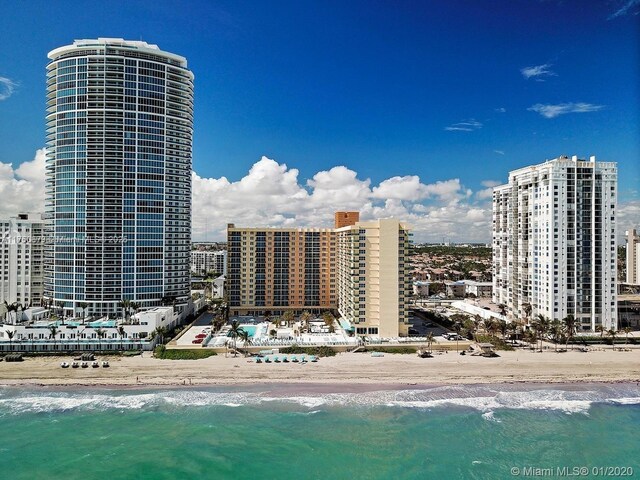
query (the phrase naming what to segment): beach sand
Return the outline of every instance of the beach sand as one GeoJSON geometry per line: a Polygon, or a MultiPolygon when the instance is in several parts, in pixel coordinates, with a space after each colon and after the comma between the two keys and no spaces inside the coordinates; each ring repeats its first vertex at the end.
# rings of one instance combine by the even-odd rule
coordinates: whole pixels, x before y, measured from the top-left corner
{"type": "Polygon", "coordinates": [[[238,385],[280,383],[337,384],[349,385],[368,384],[401,385],[506,383],[517,382],[561,383],[582,382],[640,382],[640,349],[629,351],[613,351],[609,348],[601,351],[556,353],[549,351],[538,353],[527,351],[499,352],[500,357],[488,358],[451,353],[436,355],[432,358],[424,359],[409,354],[386,354],[378,359],[367,353],[342,353],[334,357],[322,358],[316,363],[287,363],[255,364],[253,359],[221,355],[199,360],[158,360],[147,353],[142,357],[108,357],[110,368],[60,368],[61,360],[71,361],[70,357],[49,357],[27,358],[21,363],[0,362],[0,385],[127,386],[208,385],[238,385]]]}

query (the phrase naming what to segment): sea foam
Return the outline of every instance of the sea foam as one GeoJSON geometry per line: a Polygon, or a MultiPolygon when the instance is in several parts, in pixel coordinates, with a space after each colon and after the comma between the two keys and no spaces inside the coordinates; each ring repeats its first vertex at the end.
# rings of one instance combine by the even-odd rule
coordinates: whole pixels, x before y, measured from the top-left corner
{"type": "Polygon", "coordinates": [[[432,410],[450,407],[480,411],[486,420],[495,422],[494,412],[500,409],[557,411],[568,414],[587,414],[594,403],[605,403],[617,405],[631,405],[640,404],[640,388],[631,385],[561,386],[548,386],[540,388],[513,385],[465,386],[459,385],[406,390],[390,390],[287,395],[280,391],[221,391],[214,389],[174,389],[151,391],[98,390],[81,392],[73,391],[14,390],[10,389],[0,390],[0,415],[75,411],[80,410],[130,410],[153,409],[175,410],[187,407],[207,407],[238,408],[244,406],[273,405],[304,412],[316,412],[327,409],[344,407],[365,408],[377,408],[382,407],[432,410]]]}

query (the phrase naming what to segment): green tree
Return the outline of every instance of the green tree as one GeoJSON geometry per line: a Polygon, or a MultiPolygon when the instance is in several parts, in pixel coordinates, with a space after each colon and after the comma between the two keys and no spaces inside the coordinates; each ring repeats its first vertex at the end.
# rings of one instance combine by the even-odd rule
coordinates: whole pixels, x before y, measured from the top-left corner
{"type": "Polygon", "coordinates": [[[557,345],[561,340],[563,336],[564,332],[564,326],[560,320],[555,319],[550,323],[549,330],[554,343],[554,349],[557,353],[557,345]]]}
{"type": "MultiPolygon", "coordinates": [[[[238,334],[238,339],[240,339],[243,343],[243,348],[247,348],[252,342],[251,343],[251,338],[249,334],[246,330],[243,329],[242,328],[238,334]]],[[[247,351],[245,349],[245,357],[246,355],[247,351]]]]}
{"type": "Polygon", "coordinates": [[[102,350],[101,343],[101,341],[103,337],[106,333],[104,329],[100,328],[97,328],[95,332],[98,338],[99,342],[99,349],[97,350],[102,350]]]}
{"type": "Polygon", "coordinates": [[[49,327],[50,334],[50,338],[53,339],[54,343],[54,348],[56,345],[56,338],[59,332],[57,328],[53,325],[49,327]]]}
{"type": "MultiPolygon", "coordinates": [[[[570,314],[563,319],[564,325],[564,333],[566,342],[565,349],[569,348],[568,347],[568,343],[574,338],[576,331],[577,324],[574,316],[570,314]]],[[[572,347],[573,350],[573,344],[572,347]]]]}
{"type": "Polygon", "coordinates": [[[610,329],[607,331],[607,335],[612,339],[612,350],[615,350],[615,339],[617,335],[618,332],[614,329],[610,329]]]}
{"type": "Polygon", "coordinates": [[[303,332],[302,331],[307,332],[309,331],[309,324],[312,317],[312,316],[309,311],[305,310],[301,315],[300,318],[301,322],[301,333],[303,332]]]}
{"type": "Polygon", "coordinates": [[[89,304],[85,302],[80,302],[78,305],[79,308],[81,308],[82,314],[82,319],[81,323],[84,325],[85,322],[86,310],[89,306],[89,304]]]}
{"type": "Polygon", "coordinates": [[[235,320],[231,324],[229,332],[229,336],[233,344],[234,353],[234,357],[237,356],[236,346],[237,342],[237,338],[245,331],[240,325],[239,321],[235,320]]]}
{"type": "Polygon", "coordinates": [[[286,323],[288,327],[291,327],[292,323],[293,324],[295,317],[293,311],[289,310],[287,310],[283,315],[283,319],[286,323]]]}
{"type": "Polygon", "coordinates": [[[15,334],[15,331],[7,331],[6,333],[9,340],[10,346],[10,351],[12,351],[12,340],[15,334]]]}
{"type": "Polygon", "coordinates": [[[120,337],[120,349],[122,352],[123,348],[123,339],[126,335],[126,332],[123,326],[121,325],[119,326],[118,326],[117,330],[120,337]]]}
{"type": "Polygon", "coordinates": [[[131,301],[127,299],[122,299],[119,303],[118,305],[122,312],[122,318],[126,321],[128,321],[129,310],[131,303],[131,301]]]}
{"type": "Polygon", "coordinates": [[[432,353],[432,345],[434,340],[434,336],[432,332],[429,332],[427,335],[427,342],[428,352],[431,353],[432,353]]]}

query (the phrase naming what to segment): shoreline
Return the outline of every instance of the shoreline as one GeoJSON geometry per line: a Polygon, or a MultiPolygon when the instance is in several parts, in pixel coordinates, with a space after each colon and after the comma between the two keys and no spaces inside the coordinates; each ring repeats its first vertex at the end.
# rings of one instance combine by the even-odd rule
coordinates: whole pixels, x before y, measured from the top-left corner
{"type": "Polygon", "coordinates": [[[387,354],[383,357],[374,358],[365,353],[345,353],[319,359],[318,363],[258,364],[248,358],[216,356],[198,360],[162,360],[149,357],[104,357],[110,361],[110,368],[62,369],[59,365],[62,360],[69,360],[69,356],[28,358],[18,363],[0,362],[0,387],[31,387],[46,388],[87,387],[121,389],[181,387],[244,387],[296,385],[303,388],[315,385],[358,389],[375,386],[387,388],[425,388],[450,385],[526,384],[567,384],[596,383],[603,384],[640,383],[640,349],[628,352],[607,350],[591,352],[535,353],[528,351],[499,352],[500,357],[490,358],[457,355],[453,353],[436,355],[432,358],[424,359],[409,354],[387,354]]]}

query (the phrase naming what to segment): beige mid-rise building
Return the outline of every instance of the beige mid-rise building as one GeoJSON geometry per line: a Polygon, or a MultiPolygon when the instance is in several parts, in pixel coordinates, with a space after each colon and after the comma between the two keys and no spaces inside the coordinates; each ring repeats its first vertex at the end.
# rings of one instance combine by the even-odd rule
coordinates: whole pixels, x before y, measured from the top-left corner
{"type": "Polygon", "coordinates": [[[358,222],[354,225],[336,229],[338,257],[337,270],[338,302],[338,312],[347,320],[355,326],[357,334],[385,337],[405,336],[408,332],[408,307],[406,301],[411,294],[412,287],[409,274],[408,263],[410,236],[408,226],[393,219],[381,219],[368,222],[358,222]]]}
{"type": "Polygon", "coordinates": [[[406,300],[410,296],[411,286],[407,261],[410,238],[408,227],[396,220],[386,219],[359,223],[357,212],[340,212],[335,217],[337,226],[343,221],[348,224],[339,228],[240,228],[232,224],[228,225],[228,260],[227,293],[232,315],[260,315],[266,312],[277,315],[289,310],[294,312],[334,310],[353,325],[359,335],[394,337],[408,334],[408,314],[406,300]]]}

